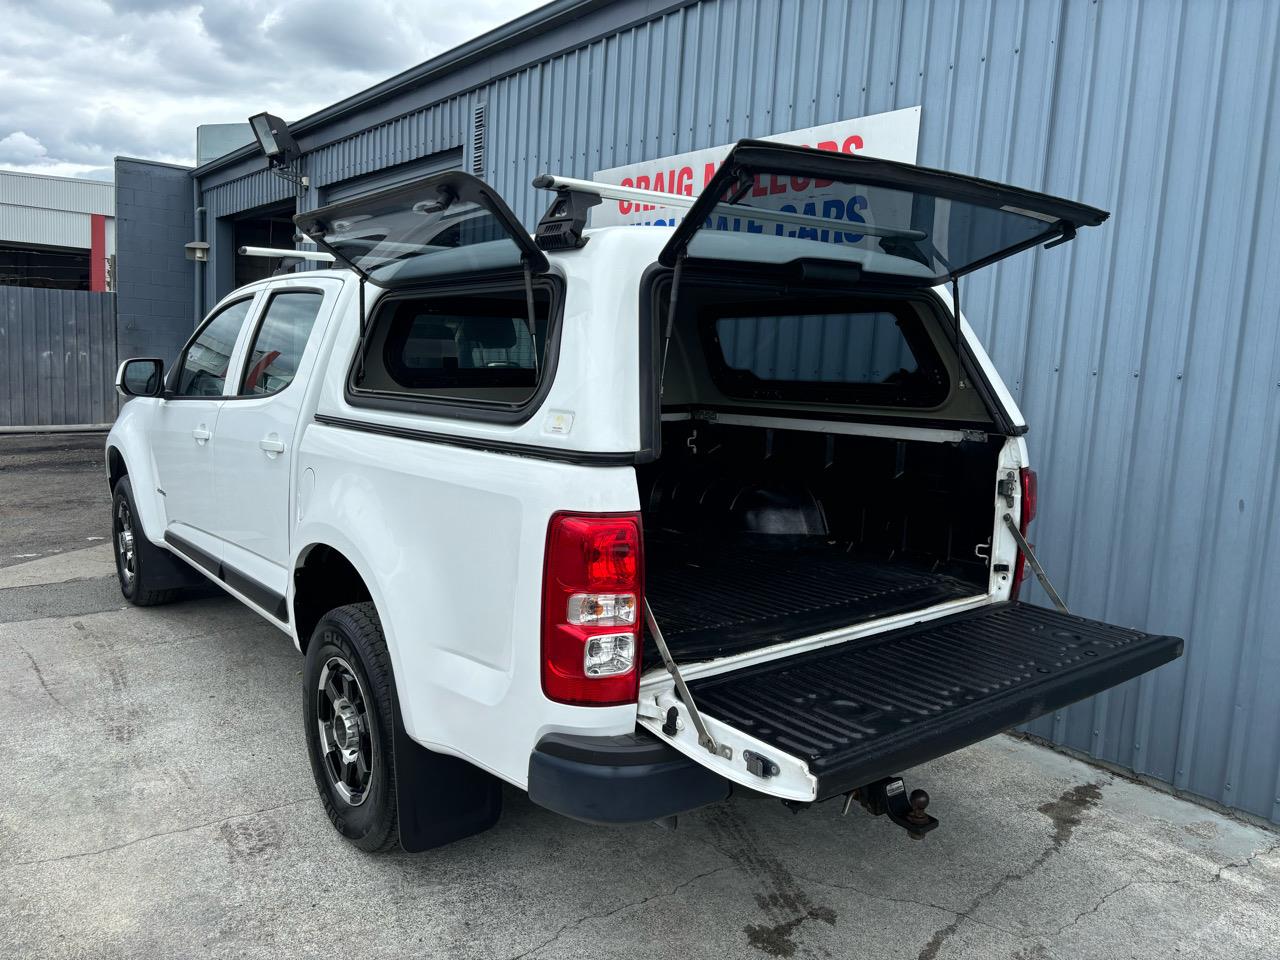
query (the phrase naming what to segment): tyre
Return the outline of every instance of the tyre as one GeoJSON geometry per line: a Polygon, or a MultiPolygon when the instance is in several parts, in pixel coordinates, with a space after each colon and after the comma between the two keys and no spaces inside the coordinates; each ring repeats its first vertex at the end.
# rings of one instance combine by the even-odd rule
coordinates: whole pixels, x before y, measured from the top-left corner
{"type": "Polygon", "coordinates": [[[372,602],[337,607],[320,618],[307,649],[304,671],[304,731],[315,782],[328,817],[339,832],[359,848],[373,853],[388,850],[399,842],[393,750],[395,717],[394,680],[382,629],[372,602]]]}
{"type": "Polygon", "coordinates": [[[159,587],[153,574],[168,574],[167,566],[173,563],[162,551],[147,540],[137,513],[129,476],[125,475],[115,485],[112,502],[112,536],[117,574],[122,594],[132,605],[149,606],[170,602],[180,591],[169,586],[159,587]]]}

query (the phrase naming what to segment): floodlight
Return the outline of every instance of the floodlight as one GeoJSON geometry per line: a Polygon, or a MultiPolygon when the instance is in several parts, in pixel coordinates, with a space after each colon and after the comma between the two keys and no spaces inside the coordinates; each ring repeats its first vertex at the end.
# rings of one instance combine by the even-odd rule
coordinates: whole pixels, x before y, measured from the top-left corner
{"type": "Polygon", "coordinates": [[[273,167],[289,163],[302,153],[288,130],[288,126],[283,120],[268,113],[264,112],[249,118],[250,126],[260,149],[273,167]]]}

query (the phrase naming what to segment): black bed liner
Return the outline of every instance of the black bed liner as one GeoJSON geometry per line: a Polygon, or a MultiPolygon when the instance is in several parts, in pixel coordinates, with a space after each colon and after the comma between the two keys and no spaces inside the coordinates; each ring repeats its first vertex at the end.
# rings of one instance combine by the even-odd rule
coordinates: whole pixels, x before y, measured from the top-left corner
{"type": "MultiPolygon", "coordinates": [[[[701,540],[684,535],[646,532],[646,595],[677,663],[712,659],[814,635],[821,632],[984,593],[986,588],[908,560],[887,561],[853,555],[844,545],[815,538],[708,537],[701,540]]],[[[643,644],[645,669],[662,663],[652,641],[643,644]]]]}
{"type": "Polygon", "coordinates": [[[1179,638],[1152,635],[1013,601],[688,683],[699,710],[781,751],[805,760],[818,782],[817,798],[825,799],[983,739],[1125,681],[1180,656],[1184,642],[1179,638]]]}

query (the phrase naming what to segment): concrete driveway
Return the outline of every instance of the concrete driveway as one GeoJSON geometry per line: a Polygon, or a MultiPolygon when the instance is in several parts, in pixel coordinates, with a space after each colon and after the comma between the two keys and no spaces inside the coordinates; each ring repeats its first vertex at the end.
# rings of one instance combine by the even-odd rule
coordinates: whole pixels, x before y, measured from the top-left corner
{"type": "Polygon", "coordinates": [[[1280,837],[1018,740],[1000,737],[910,772],[907,783],[929,789],[942,826],[921,843],[858,810],[843,819],[834,803],[793,814],[775,802],[737,799],[683,818],[675,832],[648,825],[614,829],[584,826],[541,810],[512,788],[496,829],[427,855],[370,857],[347,845],[330,827],[315,796],[301,736],[300,657],[281,633],[216,593],[148,611],[123,605],[104,541],[108,511],[97,438],[0,438],[0,745],[6,786],[0,819],[0,956],[18,957],[606,957],[1059,958],[1280,957],[1280,837]]]}

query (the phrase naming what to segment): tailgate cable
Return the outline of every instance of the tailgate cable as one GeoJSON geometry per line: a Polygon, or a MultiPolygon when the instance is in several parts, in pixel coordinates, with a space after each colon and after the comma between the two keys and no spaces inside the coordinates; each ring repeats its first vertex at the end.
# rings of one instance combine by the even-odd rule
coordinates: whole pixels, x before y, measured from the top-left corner
{"type": "Polygon", "coordinates": [[[1003,521],[1017,542],[1020,552],[1025,556],[1042,586],[1060,612],[1069,614],[1070,612],[1065,602],[1050,581],[1047,575],[1035,555],[1034,551],[1013,519],[1010,513],[1006,512],[1003,516],[1003,521]]]}
{"type": "MultiPolygon", "coordinates": [[[[699,744],[713,754],[728,759],[732,759],[732,748],[719,745],[707,729],[690,693],[673,658],[646,598],[645,603],[645,620],[663,660],[666,668],[671,675],[680,697],[686,707],[697,734],[699,744]]],[[[674,735],[674,729],[668,730],[664,723],[664,732],[669,736],[674,735]]]]}

